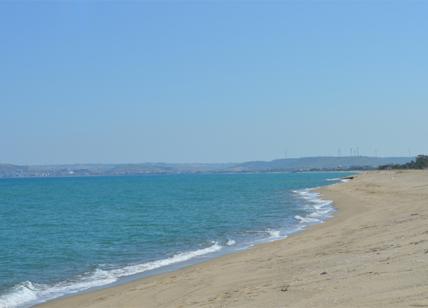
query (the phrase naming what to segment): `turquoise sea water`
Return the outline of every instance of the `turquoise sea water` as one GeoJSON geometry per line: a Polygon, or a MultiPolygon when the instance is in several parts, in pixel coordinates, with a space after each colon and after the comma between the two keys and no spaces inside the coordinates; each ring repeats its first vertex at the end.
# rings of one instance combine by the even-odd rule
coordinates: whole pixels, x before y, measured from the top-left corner
{"type": "Polygon", "coordinates": [[[311,224],[321,222],[333,213],[331,202],[320,200],[317,194],[305,189],[334,183],[347,173],[324,173],[217,174],[181,175],[152,175],[133,177],[42,178],[22,179],[0,179],[0,307],[28,306],[57,297],[119,282],[124,279],[202,261],[215,256],[245,248],[257,243],[282,238],[311,224]]]}

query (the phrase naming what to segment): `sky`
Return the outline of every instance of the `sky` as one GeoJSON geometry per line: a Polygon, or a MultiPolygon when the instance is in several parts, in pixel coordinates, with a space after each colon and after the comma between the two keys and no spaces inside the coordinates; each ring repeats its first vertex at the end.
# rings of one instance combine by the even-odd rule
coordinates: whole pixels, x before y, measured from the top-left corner
{"type": "Polygon", "coordinates": [[[360,155],[403,156],[428,153],[428,2],[394,1],[325,1],[227,2],[223,1],[187,2],[67,2],[0,2],[0,163],[29,164],[174,162],[232,162],[318,155],[348,155],[358,148],[360,155]]]}

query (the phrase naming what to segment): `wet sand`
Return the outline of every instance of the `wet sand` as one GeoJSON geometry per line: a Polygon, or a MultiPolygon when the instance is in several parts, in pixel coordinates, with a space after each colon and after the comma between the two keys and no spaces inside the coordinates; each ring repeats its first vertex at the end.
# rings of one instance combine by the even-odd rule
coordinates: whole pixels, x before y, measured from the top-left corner
{"type": "Polygon", "coordinates": [[[338,210],[333,218],[323,224],[314,226],[305,231],[280,241],[259,245],[249,250],[216,259],[173,272],[147,278],[114,287],[56,300],[40,305],[42,307],[191,307],[410,307],[428,307],[428,171],[385,171],[364,173],[349,182],[326,187],[320,190],[324,198],[333,200],[338,210]]]}

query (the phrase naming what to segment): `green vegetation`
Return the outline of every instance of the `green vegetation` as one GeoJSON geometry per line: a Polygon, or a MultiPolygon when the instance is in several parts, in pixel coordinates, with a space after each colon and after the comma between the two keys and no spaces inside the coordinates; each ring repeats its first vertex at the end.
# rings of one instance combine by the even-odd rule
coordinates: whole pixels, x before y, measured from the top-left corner
{"type": "Polygon", "coordinates": [[[404,164],[391,164],[379,166],[379,170],[401,169],[428,169],[428,155],[418,155],[415,160],[412,161],[404,164]]]}

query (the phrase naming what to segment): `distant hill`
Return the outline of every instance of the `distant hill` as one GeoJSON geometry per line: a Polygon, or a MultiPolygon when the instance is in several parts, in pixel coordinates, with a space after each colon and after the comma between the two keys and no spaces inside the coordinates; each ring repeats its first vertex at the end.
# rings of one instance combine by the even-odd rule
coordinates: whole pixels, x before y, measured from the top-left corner
{"type": "Polygon", "coordinates": [[[29,177],[58,177],[81,176],[118,176],[150,174],[205,173],[246,172],[298,171],[331,170],[350,170],[375,169],[383,165],[388,165],[405,164],[412,161],[413,157],[371,157],[360,156],[356,157],[308,157],[300,158],[280,159],[269,161],[258,161],[239,163],[209,164],[200,163],[196,164],[143,163],[141,164],[84,164],[23,166],[8,164],[0,164],[0,178],[29,177]]]}
{"type": "Polygon", "coordinates": [[[344,157],[308,157],[300,158],[280,159],[269,161],[257,161],[238,164],[232,167],[232,170],[237,171],[248,171],[246,172],[255,171],[297,171],[320,170],[338,170],[361,169],[373,169],[379,167],[380,165],[393,164],[402,164],[411,161],[414,157],[378,157],[356,156],[358,157],[351,156],[347,157],[343,156],[344,157]]]}
{"type": "Polygon", "coordinates": [[[378,167],[380,170],[399,169],[428,169],[428,156],[426,155],[418,155],[415,160],[410,161],[403,164],[390,164],[382,165],[378,167]]]}
{"type": "Polygon", "coordinates": [[[153,174],[195,173],[214,172],[221,170],[225,170],[236,164],[205,164],[201,163],[195,164],[179,164],[157,163],[143,163],[139,164],[83,164],[49,165],[43,165],[23,166],[8,164],[0,164],[0,178],[27,177],[57,177],[80,176],[123,176],[130,175],[153,174]]]}
{"type": "Polygon", "coordinates": [[[10,164],[0,164],[0,177],[14,177],[27,176],[28,172],[28,167],[24,166],[18,166],[10,164]]]}

